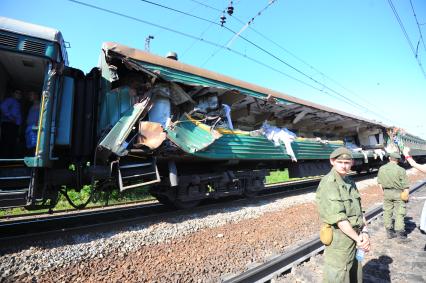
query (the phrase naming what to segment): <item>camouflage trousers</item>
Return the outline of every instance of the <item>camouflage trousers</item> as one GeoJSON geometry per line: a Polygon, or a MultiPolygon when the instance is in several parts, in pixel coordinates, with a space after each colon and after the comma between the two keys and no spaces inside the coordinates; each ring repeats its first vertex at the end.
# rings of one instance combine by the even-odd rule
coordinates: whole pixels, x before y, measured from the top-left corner
{"type": "Polygon", "coordinates": [[[384,221],[384,225],[386,229],[395,229],[395,231],[404,231],[405,229],[404,218],[406,214],[406,203],[400,199],[389,199],[385,198],[384,201],[383,205],[384,215],[383,214],[384,221]],[[393,226],[392,219],[393,217],[395,220],[395,222],[393,226]]]}
{"type": "Polygon", "coordinates": [[[356,248],[356,243],[339,229],[333,229],[333,240],[331,244],[325,247],[324,256],[323,282],[349,283],[356,282],[362,282],[362,264],[356,260],[355,256],[356,248]]]}

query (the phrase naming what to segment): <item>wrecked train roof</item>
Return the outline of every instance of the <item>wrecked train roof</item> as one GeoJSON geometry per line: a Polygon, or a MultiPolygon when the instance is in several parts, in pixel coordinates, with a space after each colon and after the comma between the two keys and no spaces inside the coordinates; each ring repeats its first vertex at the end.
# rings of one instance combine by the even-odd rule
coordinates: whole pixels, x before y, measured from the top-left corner
{"type": "MultiPolygon", "coordinates": [[[[264,100],[273,101],[278,104],[295,104],[315,110],[323,112],[331,113],[358,121],[365,125],[383,127],[387,128],[388,126],[380,122],[363,118],[358,116],[325,106],[295,97],[269,89],[220,74],[160,56],[112,42],[107,42],[103,44],[102,48],[107,56],[117,57],[138,62],[138,64],[150,71],[158,74],[163,78],[170,81],[193,85],[202,85],[208,87],[220,87],[226,89],[234,89],[241,92],[264,100]]],[[[302,107],[299,111],[303,111],[302,107]]]]}

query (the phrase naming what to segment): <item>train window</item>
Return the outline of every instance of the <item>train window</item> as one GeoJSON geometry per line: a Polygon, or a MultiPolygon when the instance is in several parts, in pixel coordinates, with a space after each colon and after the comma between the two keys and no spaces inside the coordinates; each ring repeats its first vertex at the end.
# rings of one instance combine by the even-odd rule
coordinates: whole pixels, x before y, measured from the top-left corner
{"type": "Polygon", "coordinates": [[[376,135],[369,135],[368,139],[369,141],[369,145],[374,145],[378,144],[378,141],[376,135]]]}

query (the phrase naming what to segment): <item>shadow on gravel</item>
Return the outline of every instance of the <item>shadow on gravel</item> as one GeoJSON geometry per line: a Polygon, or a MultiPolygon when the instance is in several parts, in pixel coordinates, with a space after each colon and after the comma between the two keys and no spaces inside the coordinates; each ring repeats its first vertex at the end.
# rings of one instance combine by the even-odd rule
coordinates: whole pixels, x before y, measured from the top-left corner
{"type": "Polygon", "coordinates": [[[417,227],[417,226],[416,222],[414,222],[412,217],[405,217],[404,220],[405,224],[405,228],[407,235],[408,235],[414,231],[417,227]]]}
{"type": "Polygon", "coordinates": [[[390,269],[389,267],[393,260],[390,256],[383,255],[376,259],[373,259],[366,263],[363,268],[363,281],[364,283],[373,282],[391,282],[390,273],[390,269]]]}

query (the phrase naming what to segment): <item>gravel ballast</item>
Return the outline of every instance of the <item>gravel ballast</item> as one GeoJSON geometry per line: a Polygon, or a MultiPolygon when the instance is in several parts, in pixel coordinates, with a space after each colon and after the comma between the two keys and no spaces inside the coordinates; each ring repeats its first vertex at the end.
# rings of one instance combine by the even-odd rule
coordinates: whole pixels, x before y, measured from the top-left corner
{"type": "MultiPolygon", "coordinates": [[[[216,282],[222,278],[238,273],[250,266],[280,253],[293,244],[317,234],[320,223],[314,202],[315,193],[304,194],[280,199],[263,201],[250,205],[229,207],[225,209],[208,211],[184,216],[170,217],[160,222],[155,222],[129,227],[124,231],[116,231],[105,233],[80,235],[66,241],[60,239],[13,252],[3,252],[0,258],[0,267],[1,281],[40,282],[141,282],[145,281],[154,282],[216,282]]],[[[364,208],[369,208],[382,202],[382,194],[373,178],[358,182],[364,208]]],[[[413,182],[424,177],[409,169],[410,180],[413,182]]]]}

